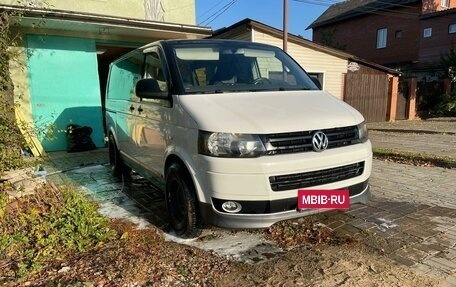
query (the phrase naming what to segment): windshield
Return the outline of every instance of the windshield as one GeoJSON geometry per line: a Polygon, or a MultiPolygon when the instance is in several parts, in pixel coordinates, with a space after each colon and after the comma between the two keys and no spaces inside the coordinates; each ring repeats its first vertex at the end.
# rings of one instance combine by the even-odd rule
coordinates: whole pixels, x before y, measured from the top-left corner
{"type": "Polygon", "coordinates": [[[177,44],[173,46],[173,52],[181,82],[186,94],[201,93],[218,93],[246,91],[309,90],[317,90],[318,88],[304,70],[293,60],[279,48],[247,42],[209,42],[203,42],[183,44],[177,44]]]}

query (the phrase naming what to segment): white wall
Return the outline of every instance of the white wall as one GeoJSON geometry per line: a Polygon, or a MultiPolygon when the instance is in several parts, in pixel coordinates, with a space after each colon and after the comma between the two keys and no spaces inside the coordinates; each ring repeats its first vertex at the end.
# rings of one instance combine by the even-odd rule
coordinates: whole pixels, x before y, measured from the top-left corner
{"type": "MultiPolygon", "coordinates": [[[[287,51],[308,73],[324,73],[324,82],[322,83],[323,89],[329,92],[341,100],[343,96],[343,74],[347,72],[347,60],[319,51],[289,41],[287,45],[287,51]]],[[[265,43],[282,48],[283,46],[283,39],[276,37],[254,29],[253,34],[253,42],[265,43]]]]}

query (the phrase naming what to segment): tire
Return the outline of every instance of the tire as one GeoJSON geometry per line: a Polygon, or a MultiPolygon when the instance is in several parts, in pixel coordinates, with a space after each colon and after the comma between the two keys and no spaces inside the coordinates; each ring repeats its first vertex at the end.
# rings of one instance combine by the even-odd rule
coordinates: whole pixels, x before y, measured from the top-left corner
{"type": "Polygon", "coordinates": [[[169,220],[171,226],[177,235],[184,238],[193,238],[200,235],[202,225],[198,210],[194,186],[189,174],[180,164],[174,162],[168,169],[166,175],[166,188],[165,196],[169,220]]]}
{"type": "Polygon", "coordinates": [[[120,153],[116,145],[113,135],[111,134],[109,137],[108,150],[109,148],[109,160],[112,172],[114,176],[122,180],[129,180],[131,176],[131,168],[125,165],[120,155],[120,153]]]}

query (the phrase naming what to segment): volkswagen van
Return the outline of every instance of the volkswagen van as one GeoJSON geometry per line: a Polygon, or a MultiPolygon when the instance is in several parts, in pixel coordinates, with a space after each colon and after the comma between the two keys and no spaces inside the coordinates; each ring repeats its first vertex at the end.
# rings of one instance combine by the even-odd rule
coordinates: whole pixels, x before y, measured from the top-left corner
{"type": "Polygon", "coordinates": [[[111,64],[105,100],[105,118],[111,166],[116,175],[127,178],[132,169],[164,191],[170,225],[178,235],[185,237],[195,236],[204,225],[209,224],[227,228],[265,228],[279,221],[310,215],[326,209],[298,209],[298,190],[348,190],[350,204],[367,202],[370,194],[368,181],[371,173],[372,151],[363,116],[352,107],[321,89],[302,67],[280,48],[263,44],[231,40],[201,39],[196,40],[164,40],[148,44],[123,56],[111,64]]]}

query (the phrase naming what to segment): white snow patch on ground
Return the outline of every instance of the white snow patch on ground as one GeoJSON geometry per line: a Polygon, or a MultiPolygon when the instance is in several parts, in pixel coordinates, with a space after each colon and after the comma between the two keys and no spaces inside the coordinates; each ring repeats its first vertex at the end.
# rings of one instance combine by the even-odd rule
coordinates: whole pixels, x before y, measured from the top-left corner
{"type": "Polygon", "coordinates": [[[168,240],[196,247],[204,250],[211,251],[220,256],[233,260],[249,263],[255,263],[264,261],[273,258],[284,251],[273,242],[268,240],[260,233],[251,233],[244,231],[239,231],[235,232],[227,230],[209,229],[205,229],[200,237],[193,239],[184,239],[177,237],[173,234],[165,234],[166,241],[168,240]]]}
{"type": "MultiPolygon", "coordinates": [[[[284,252],[284,251],[273,242],[266,239],[264,234],[260,232],[236,231],[214,228],[204,229],[202,235],[194,239],[183,239],[171,233],[165,233],[165,239],[171,241],[199,248],[204,250],[211,251],[220,256],[228,259],[250,263],[262,262],[275,257],[284,252]]],[[[137,225],[139,229],[149,228],[153,225],[140,216],[141,210],[135,206],[134,200],[128,198],[122,191],[123,187],[121,183],[117,183],[106,181],[106,167],[101,165],[94,165],[70,170],[67,172],[79,175],[84,183],[80,183],[80,191],[86,193],[93,197],[98,203],[100,207],[99,212],[103,215],[111,218],[127,220],[137,225]],[[125,200],[120,204],[115,204],[111,198],[119,196],[119,192],[125,196],[125,200]]]]}
{"type": "Polygon", "coordinates": [[[137,229],[142,229],[151,228],[152,226],[148,221],[143,218],[136,216],[133,212],[122,207],[114,204],[110,202],[105,202],[98,204],[100,205],[99,210],[100,214],[101,214],[107,217],[117,219],[125,219],[137,225],[137,229]]]}

